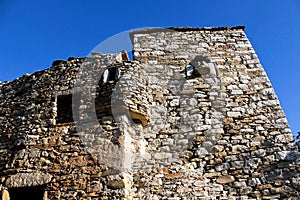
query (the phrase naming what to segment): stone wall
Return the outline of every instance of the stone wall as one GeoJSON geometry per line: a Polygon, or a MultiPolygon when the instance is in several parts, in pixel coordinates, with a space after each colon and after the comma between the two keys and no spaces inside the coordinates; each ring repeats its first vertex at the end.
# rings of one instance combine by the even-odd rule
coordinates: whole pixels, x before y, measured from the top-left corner
{"type": "MultiPolygon", "coordinates": [[[[120,172],[111,168],[106,166],[97,159],[97,155],[90,152],[86,147],[86,143],[91,141],[83,140],[81,128],[76,129],[75,122],[63,123],[61,124],[56,122],[57,112],[57,98],[62,95],[76,94],[81,89],[76,87],[76,76],[80,71],[80,67],[84,63],[89,65],[94,74],[99,70],[107,68],[109,60],[116,60],[116,55],[107,55],[103,56],[100,54],[90,58],[71,58],[67,61],[55,61],[52,67],[46,70],[37,72],[31,75],[26,75],[11,82],[3,83],[1,87],[0,104],[1,115],[0,118],[1,123],[0,130],[1,135],[0,154],[1,190],[5,191],[2,195],[6,195],[8,189],[16,187],[29,187],[39,185],[46,185],[45,191],[48,199],[94,199],[114,197],[116,200],[125,197],[125,191],[122,184],[122,178],[120,172]]],[[[98,116],[97,120],[101,122],[101,129],[104,130],[107,145],[101,144],[101,148],[105,152],[113,151],[110,154],[116,153],[111,149],[112,141],[118,140],[119,136],[114,124],[110,107],[110,102],[102,102],[102,110],[99,104],[97,112],[98,116]]],[[[103,86],[108,94],[115,83],[111,82],[103,86]]],[[[90,119],[88,116],[85,122],[88,123],[90,119]]],[[[123,65],[121,61],[115,65],[123,65]]],[[[88,131],[86,135],[92,134],[88,131]]],[[[85,106],[89,106],[88,101],[85,106]]],[[[102,90],[98,88],[97,91],[102,90]]]]}
{"type": "Polygon", "coordinates": [[[146,128],[147,152],[154,152],[150,160],[144,160],[143,164],[138,163],[134,177],[139,181],[134,184],[135,193],[137,198],[144,196],[151,199],[281,199],[299,196],[299,154],[284,114],[272,86],[243,30],[243,27],[223,28],[200,29],[178,28],[143,30],[131,33],[133,44],[134,58],[149,68],[148,73],[150,80],[158,79],[172,82],[166,85],[163,81],[149,82],[152,89],[159,88],[165,101],[157,103],[167,109],[167,118],[164,122],[164,128],[156,123],[148,130],[146,128]],[[183,73],[186,66],[196,63],[199,56],[201,60],[206,60],[206,66],[197,69],[200,73],[191,77],[183,73]],[[182,88],[166,88],[165,85],[174,86],[182,84],[182,88]],[[172,104],[177,99],[180,103],[172,104]],[[160,157],[168,157],[161,161],[160,157]],[[211,146],[205,144],[208,140],[211,146]],[[173,159],[178,155],[180,159],[173,159]]]}
{"type": "Polygon", "coordinates": [[[252,199],[297,199],[300,191],[300,155],[276,95],[242,27],[225,28],[180,28],[154,29],[135,31],[130,34],[133,43],[134,61],[128,60],[126,53],[122,52],[114,55],[96,53],[90,58],[70,58],[66,61],[55,61],[51,68],[21,77],[11,82],[0,82],[0,189],[2,193],[2,199],[7,199],[12,188],[45,186],[44,199],[252,199]],[[59,116],[66,121],[58,120],[59,116]]]}

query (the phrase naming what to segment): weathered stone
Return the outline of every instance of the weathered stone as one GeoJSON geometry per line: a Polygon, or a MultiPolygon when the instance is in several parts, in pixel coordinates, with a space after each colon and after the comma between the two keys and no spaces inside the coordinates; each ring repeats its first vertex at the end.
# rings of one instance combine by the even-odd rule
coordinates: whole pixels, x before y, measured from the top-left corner
{"type": "Polygon", "coordinates": [[[225,118],[224,121],[224,123],[233,123],[234,119],[233,121],[233,118],[225,118]]]}
{"type": "Polygon", "coordinates": [[[266,200],[270,199],[274,200],[275,199],[280,199],[280,194],[278,194],[274,195],[262,196],[262,199],[266,199],[266,200]]]}
{"type": "Polygon", "coordinates": [[[227,112],[228,117],[237,118],[239,118],[241,115],[241,113],[239,112],[227,112]]]}
{"type": "Polygon", "coordinates": [[[166,174],[165,177],[167,179],[176,179],[184,177],[183,176],[183,174],[166,174]]]}
{"type": "Polygon", "coordinates": [[[211,178],[212,178],[222,175],[218,172],[213,172],[209,173],[205,173],[204,176],[204,177],[211,178]]]}
{"type": "Polygon", "coordinates": [[[3,190],[2,193],[2,200],[10,200],[9,192],[7,190],[3,190]]]}
{"type": "Polygon", "coordinates": [[[235,178],[233,176],[225,175],[226,176],[222,176],[218,178],[217,178],[216,182],[217,180],[217,183],[223,184],[227,184],[235,181],[235,178]]]}
{"type": "Polygon", "coordinates": [[[6,181],[5,185],[8,187],[28,187],[42,185],[46,184],[50,182],[53,176],[49,174],[47,174],[40,172],[32,172],[30,173],[19,173],[15,175],[10,176],[6,181]]]}
{"type": "Polygon", "coordinates": [[[252,192],[253,189],[250,187],[244,187],[240,189],[240,194],[242,195],[246,195],[252,192]]]}
{"type": "Polygon", "coordinates": [[[91,58],[71,58],[66,61],[56,61],[51,68],[21,77],[11,82],[0,82],[0,167],[1,171],[0,188],[3,197],[12,187],[45,186],[44,199],[223,199],[277,199],[285,197],[295,198],[299,196],[299,167],[300,161],[292,135],[275,93],[242,27],[226,28],[177,28],[141,30],[130,33],[133,45],[134,61],[130,61],[125,52],[110,54],[93,53],[91,58]],[[79,99],[78,112],[71,107],[79,99]],[[89,68],[85,71],[80,71],[84,66],[89,68]]]}
{"type": "Polygon", "coordinates": [[[276,155],[277,158],[281,160],[295,160],[299,158],[300,158],[300,152],[294,151],[280,151],[282,152],[278,152],[276,155]]]}

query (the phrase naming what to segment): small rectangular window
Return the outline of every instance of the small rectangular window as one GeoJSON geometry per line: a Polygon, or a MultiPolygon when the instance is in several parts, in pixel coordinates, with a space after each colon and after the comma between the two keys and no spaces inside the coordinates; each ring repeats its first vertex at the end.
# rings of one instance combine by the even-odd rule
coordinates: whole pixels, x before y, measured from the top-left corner
{"type": "Polygon", "coordinates": [[[103,83],[111,83],[115,82],[119,79],[120,75],[120,69],[117,67],[111,67],[107,69],[106,69],[103,74],[102,79],[103,79],[103,83]]]}
{"type": "Polygon", "coordinates": [[[65,123],[69,123],[74,122],[73,118],[72,105],[72,94],[67,94],[69,95],[61,95],[57,97],[57,112],[56,123],[58,124],[65,123]]]}
{"type": "Polygon", "coordinates": [[[194,68],[192,65],[188,65],[187,67],[186,65],[185,71],[187,79],[188,78],[192,76],[193,76],[194,68]]]}

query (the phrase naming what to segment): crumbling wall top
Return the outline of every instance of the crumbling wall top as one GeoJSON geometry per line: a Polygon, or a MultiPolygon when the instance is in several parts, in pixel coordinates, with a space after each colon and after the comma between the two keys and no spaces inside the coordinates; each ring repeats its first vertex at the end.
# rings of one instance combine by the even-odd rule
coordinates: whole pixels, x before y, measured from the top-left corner
{"type": "Polygon", "coordinates": [[[213,31],[232,30],[240,30],[244,31],[245,30],[245,26],[239,26],[229,27],[226,26],[222,27],[200,27],[202,28],[194,27],[177,27],[159,28],[146,28],[139,30],[137,30],[130,32],[130,38],[133,45],[133,36],[136,34],[148,34],[158,32],[166,32],[177,31],[181,32],[194,31],[213,31]]]}

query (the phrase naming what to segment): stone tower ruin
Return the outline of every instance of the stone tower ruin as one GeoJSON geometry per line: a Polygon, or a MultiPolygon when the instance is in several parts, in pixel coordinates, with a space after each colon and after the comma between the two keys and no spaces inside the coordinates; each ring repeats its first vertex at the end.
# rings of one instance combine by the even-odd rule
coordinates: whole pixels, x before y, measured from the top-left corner
{"type": "Polygon", "coordinates": [[[146,29],[130,32],[133,49],[133,60],[129,59],[126,52],[110,54],[93,53],[91,57],[54,61],[52,66],[48,69],[25,75],[10,82],[0,82],[0,190],[2,194],[2,200],[15,200],[27,198],[48,200],[61,199],[166,199],[170,200],[193,199],[300,199],[300,155],[277,97],[268,78],[244,32],[244,27],[184,28],[146,29]]]}

